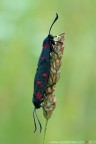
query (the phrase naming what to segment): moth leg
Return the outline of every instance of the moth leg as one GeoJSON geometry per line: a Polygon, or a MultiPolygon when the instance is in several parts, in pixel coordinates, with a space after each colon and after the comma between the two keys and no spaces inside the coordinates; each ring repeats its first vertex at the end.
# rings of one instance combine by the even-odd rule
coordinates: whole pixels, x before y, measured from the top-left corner
{"type": "Polygon", "coordinates": [[[52,94],[52,92],[46,93],[46,89],[48,89],[48,88],[53,86],[57,83],[53,83],[49,85],[46,87],[44,94],[45,92],[45,97],[50,94],[52,94]]]}
{"type": "Polygon", "coordinates": [[[51,93],[46,93],[45,91],[45,97],[50,94],[53,94],[50,92],[51,93]]]}
{"type": "Polygon", "coordinates": [[[61,44],[63,44],[63,43],[59,41],[54,41],[61,44]]]}
{"type": "Polygon", "coordinates": [[[46,114],[47,114],[47,113],[43,106],[41,105],[42,108],[46,114]]]}
{"type": "Polygon", "coordinates": [[[53,52],[58,55],[58,54],[53,48],[53,52]]]}
{"type": "Polygon", "coordinates": [[[46,89],[50,87],[51,87],[57,83],[53,83],[49,85],[46,87],[46,89]]]}

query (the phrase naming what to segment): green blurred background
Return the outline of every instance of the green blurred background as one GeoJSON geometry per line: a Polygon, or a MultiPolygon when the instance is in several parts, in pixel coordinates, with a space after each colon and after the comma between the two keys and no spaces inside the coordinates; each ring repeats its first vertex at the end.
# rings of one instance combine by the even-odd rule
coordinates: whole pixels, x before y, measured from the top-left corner
{"type": "Polygon", "coordinates": [[[53,141],[80,140],[96,140],[96,0],[50,0],[46,1],[42,0],[0,0],[0,144],[42,144],[43,136],[44,134],[45,120],[42,113],[42,109],[38,110],[37,113],[43,127],[43,130],[41,134],[39,132],[39,124],[36,134],[33,133],[34,127],[32,115],[33,108],[32,99],[33,89],[33,85],[34,77],[37,66],[38,59],[42,48],[43,39],[47,36],[49,28],[55,16],[56,11],[59,15],[59,19],[55,24],[51,32],[54,36],[63,32],[66,32],[65,39],[65,48],[61,70],[61,77],[56,89],[57,106],[48,124],[46,139],[46,144],[49,144],[53,141]]]}

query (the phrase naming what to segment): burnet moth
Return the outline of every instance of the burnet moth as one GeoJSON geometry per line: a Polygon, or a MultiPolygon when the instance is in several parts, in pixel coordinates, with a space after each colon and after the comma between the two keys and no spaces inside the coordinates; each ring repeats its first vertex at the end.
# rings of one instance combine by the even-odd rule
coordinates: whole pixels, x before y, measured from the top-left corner
{"type": "Polygon", "coordinates": [[[39,59],[37,68],[34,80],[34,91],[32,101],[34,105],[33,115],[35,128],[34,132],[35,132],[37,128],[35,118],[35,114],[36,116],[40,126],[40,131],[41,133],[42,128],[41,124],[36,113],[36,109],[38,109],[42,107],[44,109],[42,105],[43,100],[44,102],[44,96],[46,95],[45,91],[47,87],[48,89],[48,80],[50,72],[50,63],[51,59],[50,54],[52,52],[54,52],[53,47],[55,44],[54,37],[56,37],[50,34],[52,27],[58,18],[58,14],[56,12],[56,16],[49,30],[49,32],[48,36],[44,39],[43,44],[43,46],[41,54],[39,59]]]}

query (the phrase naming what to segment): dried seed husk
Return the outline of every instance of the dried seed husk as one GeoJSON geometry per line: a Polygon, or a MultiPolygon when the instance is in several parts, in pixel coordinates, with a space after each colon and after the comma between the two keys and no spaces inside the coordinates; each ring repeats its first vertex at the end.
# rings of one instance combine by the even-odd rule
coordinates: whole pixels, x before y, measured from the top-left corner
{"type": "Polygon", "coordinates": [[[43,106],[44,107],[43,114],[46,119],[49,119],[51,117],[52,113],[56,106],[56,97],[55,99],[54,95],[50,94],[47,96],[47,99],[45,99],[43,106]]]}
{"type": "Polygon", "coordinates": [[[54,95],[53,94],[54,90],[55,92],[56,87],[56,83],[59,81],[60,77],[60,67],[62,63],[62,58],[64,50],[64,34],[61,34],[61,35],[57,37],[57,41],[58,41],[60,42],[56,42],[54,46],[54,49],[55,53],[53,52],[51,52],[50,57],[51,55],[50,65],[51,63],[51,68],[48,82],[48,86],[49,86],[46,90],[47,95],[44,96],[43,109],[44,107],[43,112],[43,114],[46,119],[48,120],[51,116],[56,106],[56,99],[54,95]]]}
{"type": "Polygon", "coordinates": [[[60,71],[58,71],[56,76],[55,79],[56,83],[59,81],[60,77],[60,71]]]}

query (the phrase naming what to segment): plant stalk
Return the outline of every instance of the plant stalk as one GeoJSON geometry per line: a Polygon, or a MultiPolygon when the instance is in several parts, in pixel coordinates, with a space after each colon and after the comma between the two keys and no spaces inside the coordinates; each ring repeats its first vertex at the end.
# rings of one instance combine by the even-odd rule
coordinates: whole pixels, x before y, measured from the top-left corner
{"type": "Polygon", "coordinates": [[[45,144],[46,132],[47,131],[48,119],[46,119],[46,121],[44,133],[43,144],[45,144]]]}

